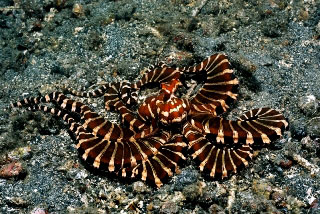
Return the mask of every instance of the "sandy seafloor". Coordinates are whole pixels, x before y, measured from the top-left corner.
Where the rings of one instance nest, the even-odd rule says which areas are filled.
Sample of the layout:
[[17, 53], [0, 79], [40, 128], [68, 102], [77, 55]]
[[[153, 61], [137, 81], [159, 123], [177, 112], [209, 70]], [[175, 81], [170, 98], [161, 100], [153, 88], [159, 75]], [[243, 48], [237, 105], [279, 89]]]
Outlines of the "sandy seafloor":
[[[320, 102], [320, 1], [314, 0], [281, 1], [275, 0], [259, 1], [201, 0], [142, 1], [136, 0], [129, 1], [83, 0], [76, 1], [52, 0], [0, 0], [0, 156], [0, 213], [221, 213], [320, 213]], [[288, 120], [289, 127], [282, 138], [271, 145], [256, 152], [249, 166], [224, 180], [213, 180], [199, 171], [190, 156], [181, 168], [181, 173], [175, 175], [158, 190], [138, 180], [126, 180], [91, 171], [80, 159], [74, 146], [74, 140], [61, 119], [39, 112], [32, 113], [22, 109], [7, 110], [9, 103], [25, 97], [41, 95], [61, 89], [63, 85], [79, 90], [87, 90], [105, 82], [137, 79], [143, 69], [160, 61], [165, 61], [171, 65], [188, 66], [198, 63], [206, 57], [215, 53], [227, 54], [240, 83], [238, 101], [230, 107], [230, 111], [224, 116], [233, 118], [250, 109], [267, 106], [280, 110]], [[90, 99], [89, 104], [97, 109], [103, 109], [102, 99]], [[109, 113], [105, 116], [113, 121], [118, 115]]]

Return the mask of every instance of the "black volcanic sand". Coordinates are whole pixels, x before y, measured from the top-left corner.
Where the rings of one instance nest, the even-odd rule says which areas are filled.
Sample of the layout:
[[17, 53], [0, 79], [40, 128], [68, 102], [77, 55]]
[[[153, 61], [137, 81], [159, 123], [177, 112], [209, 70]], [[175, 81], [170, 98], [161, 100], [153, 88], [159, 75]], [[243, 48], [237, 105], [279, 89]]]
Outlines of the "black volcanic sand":
[[[217, 1], [209, 0], [131, 1], [84, 0], [80, 1], [50, 0], [5, 0], [0, 2], [0, 162], [2, 168], [0, 182], [0, 213], [109, 213], [136, 213], [135, 208], [143, 213], [320, 213], [319, 203], [320, 191], [320, 41], [320, 1], [261, 1]], [[238, 100], [224, 116], [234, 118], [249, 109], [267, 106], [280, 110], [288, 120], [289, 126], [283, 137], [267, 148], [260, 149], [246, 168], [224, 180], [213, 180], [198, 171], [198, 167], [189, 156], [180, 173], [175, 175], [158, 190], [139, 181], [126, 180], [96, 172], [81, 161], [74, 146], [74, 141], [62, 119], [39, 112], [29, 112], [21, 109], [7, 110], [10, 103], [25, 97], [43, 95], [60, 89], [65, 85], [78, 90], [94, 89], [99, 83], [138, 79], [142, 70], [162, 60], [171, 65], [190, 66], [217, 52], [227, 54], [240, 82]], [[103, 113], [102, 99], [89, 99], [88, 103], [94, 108]], [[105, 113], [108, 119], [117, 120], [118, 116], [114, 113]], [[4, 177], [3, 169], [9, 167], [10, 176]], [[16, 164], [14, 168], [10, 168], [12, 161]]]

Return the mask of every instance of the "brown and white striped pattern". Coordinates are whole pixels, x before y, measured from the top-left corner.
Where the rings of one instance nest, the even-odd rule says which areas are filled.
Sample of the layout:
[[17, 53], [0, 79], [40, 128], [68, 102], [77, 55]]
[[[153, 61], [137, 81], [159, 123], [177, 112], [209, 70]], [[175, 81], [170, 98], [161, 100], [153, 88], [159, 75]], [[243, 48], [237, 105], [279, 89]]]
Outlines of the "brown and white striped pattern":
[[[25, 107], [33, 111], [39, 110], [59, 116], [68, 123], [70, 129], [76, 137], [76, 146], [83, 159], [97, 168], [118, 174], [123, 177], [135, 177], [154, 184], [159, 188], [165, 180], [179, 170], [179, 163], [185, 159], [183, 148], [188, 147], [192, 158], [198, 160], [200, 170], [208, 172], [211, 177], [226, 177], [231, 173], [236, 173], [242, 166], [247, 166], [252, 157], [253, 145], [264, 146], [281, 136], [282, 132], [287, 126], [285, 118], [278, 111], [268, 108], [261, 108], [248, 111], [235, 121], [229, 121], [216, 115], [227, 110], [229, 103], [238, 97], [234, 91], [239, 82], [234, 76], [226, 56], [218, 53], [209, 57], [196, 66], [185, 68], [172, 68], [162, 64], [144, 74], [141, 79], [132, 84], [126, 81], [106, 84], [91, 92], [78, 92], [71, 89], [65, 89], [76, 96], [89, 97], [95, 97], [104, 96], [106, 110], [116, 110], [121, 114], [122, 124], [112, 123], [93, 111], [87, 105], [69, 98], [59, 91], [38, 98], [26, 98], [12, 105], [12, 107]], [[185, 78], [189, 74], [205, 76], [203, 86], [190, 100], [176, 96], [175, 92]], [[137, 100], [139, 90], [145, 85], [153, 83], [160, 85], [161, 89], [157, 95], [147, 97], [143, 104], [138, 107], [137, 114], [130, 109]], [[50, 108], [47, 103], [55, 103], [58, 108]], [[74, 117], [75, 113], [80, 116], [80, 120]]]
[[209, 114], [195, 114], [189, 118], [190, 123], [186, 123], [183, 128], [183, 132], [189, 143], [189, 148], [193, 152], [192, 157], [201, 162], [199, 166], [201, 171], [205, 168], [210, 171], [210, 176], [215, 177], [217, 173], [222, 176], [222, 178], [227, 176], [229, 172], [236, 172], [236, 169], [240, 166], [247, 166], [252, 156], [252, 144], [259, 144], [257, 145], [269, 144], [273, 140], [281, 136], [282, 131], [287, 127], [287, 123], [282, 115], [275, 110], [268, 108], [262, 108], [258, 109], [254, 109], [246, 113], [237, 121], [232, 121]]
[[93, 98], [98, 97], [105, 96], [105, 100], [109, 102], [106, 105], [106, 109], [109, 110], [112, 103], [113, 102], [118, 100], [122, 100], [126, 105], [131, 105], [136, 103], [138, 95], [136, 89], [132, 88], [130, 83], [128, 81], [124, 80], [125, 81], [104, 84], [99, 87], [95, 90], [87, 92], [81, 92], [68, 88], [65, 87], [64, 90], [73, 95], [81, 97], [91, 97]]
[[174, 172], [178, 171], [179, 168], [178, 165], [180, 161], [186, 159], [182, 152], [182, 150], [188, 145], [184, 141], [182, 135], [177, 134], [172, 136], [168, 141], [161, 146], [156, 154], [151, 158], [144, 160], [139, 164], [132, 169], [132, 177], [140, 175], [142, 180], [146, 181], [153, 182], [159, 187], [163, 184], [162, 180], [172, 176]]
[[248, 161], [252, 159], [252, 150], [250, 146], [241, 144], [235, 145], [226, 145], [222, 146], [210, 140], [204, 135], [200, 133], [189, 123], [185, 123], [183, 128], [183, 132], [189, 143], [189, 148], [192, 152], [192, 158], [198, 160], [200, 164], [199, 165], [200, 171], [208, 171], [211, 177], [227, 177], [229, 172], [233, 172], [236, 173], [238, 168], [248, 165]]
[[[53, 93], [44, 97], [24, 99], [12, 105], [13, 107], [29, 106], [27, 110], [41, 110], [62, 117], [69, 125], [71, 131], [75, 133], [77, 142], [76, 146], [83, 159], [91, 164], [96, 168], [118, 173], [125, 177], [129, 173], [132, 177], [136, 176], [139, 169], [139, 165], [145, 165], [149, 167], [158, 166], [151, 171], [144, 169], [141, 173], [143, 179], [153, 177], [155, 184], [159, 187], [163, 183], [155, 178], [159, 178], [163, 179], [167, 176], [172, 176], [173, 172], [171, 170], [177, 168], [180, 160], [185, 158], [181, 152], [182, 148], [187, 145], [182, 140], [182, 136], [173, 136], [172, 138], [170, 133], [159, 130], [155, 130], [147, 128], [138, 133], [105, 120], [100, 116], [89, 109], [89, 107], [81, 103], [69, 99], [61, 93]], [[37, 104], [43, 102], [51, 102], [53, 101], [60, 105], [61, 110]], [[82, 124], [78, 122], [66, 112], [72, 112], [79, 113], [84, 121]], [[123, 105], [119, 104], [115, 104], [118, 108]], [[159, 166], [163, 167], [160, 170]]]
[[275, 110], [268, 108], [261, 108], [257, 109], [254, 109], [247, 112], [243, 115], [236, 121], [232, 121], [210, 115], [211, 114], [199, 114], [195, 115], [190, 118], [190, 123], [204, 134], [213, 134], [217, 143], [224, 144], [242, 143], [243, 144], [269, 144], [273, 140], [281, 136], [282, 131], [287, 127], [287, 123], [285, 119], [282, 114]]
[[162, 88], [159, 95], [148, 97], [145, 102], [139, 107], [138, 112], [139, 116], [145, 121], [150, 119], [157, 120], [164, 125], [168, 125], [178, 123], [180, 123], [185, 120], [190, 109], [188, 100], [184, 99], [178, 98], [174, 95], [174, 93], [179, 85], [181, 85], [179, 81], [174, 79], [166, 84], [162, 83], [161, 86]]
[[143, 86], [149, 83], [157, 83], [170, 82], [170, 81], [175, 79], [179, 79], [182, 73], [181, 69], [168, 67], [166, 65], [162, 64], [161, 63], [161, 67], [150, 70], [142, 76], [142, 78], [136, 82], [131, 85], [132, 88], [139, 89]]
[[209, 57], [199, 64], [193, 67], [184, 68], [184, 72], [202, 73], [207, 77], [202, 88], [198, 92], [190, 101], [192, 110], [199, 113], [210, 113], [215, 114], [225, 112], [229, 108], [228, 103], [229, 103], [237, 98], [237, 94], [234, 91], [238, 84], [238, 81], [233, 74], [233, 70], [231, 70], [230, 64], [228, 60], [225, 55], [220, 54], [216, 54]]
[[83, 122], [82, 126], [93, 134], [104, 138], [107, 140], [116, 140], [120, 141], [124, 139], [125, 140], [129, 139], [137, 133], [129, 129], [125, 129], [117, 124], [112, 123], [106, 120], [101, 116], [93, 111], [86, 105], [80, 102], [75, 101], [68, 98], [63, 94], [59, 92], [54, 92], [50, 94], [43, 97], [31, 98], [27, 98], [20, 101], [11, 105], [13, 106], [11, 107], [32, 106], [41, 103], [48, 103], [52, 102], [58, 104], [60, 108], [68, 112], [72, 112], [77, 113], [80, 115]]

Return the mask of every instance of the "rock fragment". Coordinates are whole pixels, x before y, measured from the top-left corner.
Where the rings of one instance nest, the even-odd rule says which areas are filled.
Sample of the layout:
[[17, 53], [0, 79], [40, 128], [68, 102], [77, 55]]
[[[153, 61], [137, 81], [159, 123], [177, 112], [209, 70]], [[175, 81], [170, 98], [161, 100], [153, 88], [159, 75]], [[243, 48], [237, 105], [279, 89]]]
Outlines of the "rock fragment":
[[4, 165], [0, 168], [0, 177], [3, 178], [9, 179], [12, 178], [18, 178], [22, 179], [26, 176], [26, 172], [21, 162], [15, 161], [12, 162]]

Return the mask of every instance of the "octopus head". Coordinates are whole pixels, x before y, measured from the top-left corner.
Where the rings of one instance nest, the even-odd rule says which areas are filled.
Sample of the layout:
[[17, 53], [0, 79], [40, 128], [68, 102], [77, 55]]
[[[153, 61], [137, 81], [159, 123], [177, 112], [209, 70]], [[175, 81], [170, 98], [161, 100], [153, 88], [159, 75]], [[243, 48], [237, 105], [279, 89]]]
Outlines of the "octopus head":
[[161, 86], [161, 92], [159, 97], [160, 99], [158, 100], [156, 104], [157, 106], [157, 110], [160, 122], [165, 125], [171, 125], [169, 124], [179, 123], [186, 119], [189, 109], [188, 101], [185, 99], [179, 98], [174, 95], [174, 93], [177, 89], [180, 84], [181, 86], [181, 82], [175, 79], [167, 83], [162, 83]]

